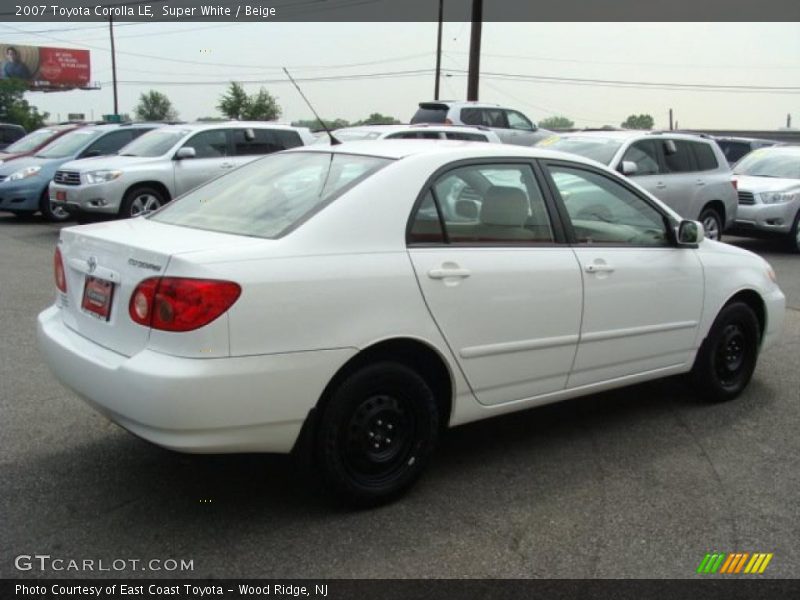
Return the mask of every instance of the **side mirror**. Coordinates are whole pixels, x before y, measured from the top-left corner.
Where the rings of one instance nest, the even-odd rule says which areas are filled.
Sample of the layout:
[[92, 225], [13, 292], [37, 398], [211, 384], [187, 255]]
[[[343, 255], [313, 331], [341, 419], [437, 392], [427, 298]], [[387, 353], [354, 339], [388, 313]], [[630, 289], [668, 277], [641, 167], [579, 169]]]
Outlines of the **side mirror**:
[[620, 166], [620, 172], [624, 175], [628, 176], [635, 175], [638, 170], [637, 164], [633, 161], [629, 161], [623, 160]]
[[255, 141], [256, 138], [254, 130], [250, 128], [246, 128], [244, 132], [244, 137], [247, 142], [251, 142]]
[[458, 200], [455, 205], [455, 211], [458, 216], [472, 220], [477, 220], [479, 214], [477, 205], [475, 202], [468, 200]]
[[680, 221], [677, 231], [677, 242], [679, 246], [695, 246], [704, 240], [705, 236], [703, 226], [700, 222], [687, 220]]
[[664, 146], [664, 151], [666, 155], [673, 155], [677, 153], [677, 148], [675, 142], [672, 140], [664, 140], [663, 144]]
[[533, 122], [531, 122], [531, 131], [537, 131], [539, 128], [537, 124]]
[[194, 148], [189, 146], [185, 146], [178, 149], [174, 157], [177, 160], [187, 159], [196, 157], [196, 152]]

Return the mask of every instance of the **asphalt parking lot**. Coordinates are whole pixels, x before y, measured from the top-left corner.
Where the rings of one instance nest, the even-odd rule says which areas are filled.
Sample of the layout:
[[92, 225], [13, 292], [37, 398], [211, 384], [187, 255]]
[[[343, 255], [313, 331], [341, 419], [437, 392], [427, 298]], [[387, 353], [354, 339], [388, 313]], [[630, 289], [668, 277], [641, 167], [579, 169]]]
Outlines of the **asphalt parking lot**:
[[[163, 450], [137, 439], [95, 413], [56, 381], [39, 358], [35, 340], [35, 316], [53, 300], [52, 257], [59, 226], [0, 213], [0, 516], [2, 523], [0, 577], [87, 577], [91, 576], [286, 577], [449, 577], [691, 578], [707, 551], [775, 553], [764, 577], [796, 577], [800, 556], [800, 258], [767, 241], [727, 238], [766, 257], [776, 269], [789, 306], [783, 340], [762, 356], [752, 384], [742, 397], [728, 404], [704, 404], [675, 380], [651, 383], [460, 427], [448, 433], [429, 472], [410, 494], [390, 506], [357, 513], [332, 504], [313, 483], [300, 478], [288, 458], [268, 456], [186, 456]], [[193, 560], [194, 571], [20, 572], [13, 567], [16, 555], [44, 554], [69, 560], [164, 559]]]

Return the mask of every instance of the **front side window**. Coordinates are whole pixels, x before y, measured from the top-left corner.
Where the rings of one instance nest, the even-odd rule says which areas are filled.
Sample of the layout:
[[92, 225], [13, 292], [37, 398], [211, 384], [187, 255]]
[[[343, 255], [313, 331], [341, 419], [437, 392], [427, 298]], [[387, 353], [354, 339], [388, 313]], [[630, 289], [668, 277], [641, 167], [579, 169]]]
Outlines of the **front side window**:
[[222, 129], [215, 129], [201, 132], [191, 137], [183, 146], [195, 148], [195, 158], [218, 158], [228, 156], [228, 146], [226, 130]]
[[566, 209], [578, 243], [583, 244], [647, 246], [665, 246], [669, 244], [666, 225], [662, 215], [642, 198], [609, 177], [587, 170], [553, 165], [549, 165], [548, 169]]
[[645, 140], [634, 143], [625, 153], [622, 160], [635, 163], [637, 168], [634, 175], [649, 175], [658, 174], [660, 170], [658, 158], [658, 151], [656, 143], [652, 140]]
[[161, 222], [198, 229], [273, 239], [281, 236], [345, 191], [361, 182], [392, 161], [384, 158], [323, 152], [291, 152], [271, 155], [251, 162], [236, 171], [236, 175], [221, 177], [201, 186], [169, 204], [149, 218]]
[[444, 174], [435, 181], [414, 215], [409, 233], [409, 243], [434, 243], [441, 236], [451, 243], [476, 244], [505, 244], [524, 245], [554, 242], [553, 233], [543, 197], [529, 165], [497, 164], [493, 165], [474, 165], [457, 168]]
[[668, 173], [673, 173], [690, 172], [696, 170], [693, 161], [691, 143], [683, 140], [664, 140], [664, 158]]
[[516, 111], [508, 110], [506, 113], [508, 122], [508, 126], [512, 129], [531, 131], [533, 126], [530, 120], [522, 114]]
[[246, 155], [264, 155], [302, 145], [302, 141], [296, 131], [289, 131], [259, 128], [231, 129], [235, 155], [239, 156]]

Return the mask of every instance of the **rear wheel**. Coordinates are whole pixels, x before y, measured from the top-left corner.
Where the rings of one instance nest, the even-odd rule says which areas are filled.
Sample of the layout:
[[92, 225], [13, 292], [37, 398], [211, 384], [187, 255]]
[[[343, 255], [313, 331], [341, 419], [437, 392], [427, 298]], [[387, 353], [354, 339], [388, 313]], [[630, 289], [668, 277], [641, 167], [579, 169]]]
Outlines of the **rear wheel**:
[[145, 215], [161, 207], [165, 202], [164, 195], [157, 189], [147, 186], [141, 186], [129, 190], [124, 196], [120, 212], [120, 216], [124, 218], [131, 218]]
[[721, 241], [722, 237], [722, 218], [716, 210], [712, 208], [705, 208], [699, 216], [699, 220], [702, 224], [704, 228], [705, 237], [717, 241]]
[[759, 349], [760, 335], [760, 325], [754, 312], [746, 303], [734, 302], [722, 308], [698, 353], [692, 373], [695, 386], [711, 401], [723, 401], [733, 399], [743, 391], [749, 382], [755, 369]]
[[60, 203], [53, 202], [50, 198], [48, 189], [45, 190], [40, 198], [39, 208], [42, 215], [47, 221], [54, 222], [63, 222], [69, 220], [71, 216]]
[[380, 362], [360, 369], [348, 376], [333, 392], [322, 412], [317, 433], [318, 462], [328, 485], [346, 501], [359, 505], [375, 505], [392, 499], [410, 487], [422, 473], [436, 445], [439, 427], [437, 404], [431, 388], [421, 376], [405, 365], [393, 362]]

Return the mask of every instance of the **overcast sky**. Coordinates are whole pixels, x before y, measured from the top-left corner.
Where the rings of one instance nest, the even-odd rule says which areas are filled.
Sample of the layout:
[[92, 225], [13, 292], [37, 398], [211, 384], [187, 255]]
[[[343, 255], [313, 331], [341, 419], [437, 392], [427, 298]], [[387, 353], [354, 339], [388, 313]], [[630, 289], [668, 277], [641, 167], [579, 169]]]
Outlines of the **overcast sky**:
[[[120, 112], [132, 112], [140, 94], [152, 88], [167, 94], [184, 120], [217, 115], [216, 104], [229, 81], [282, 79], [281, 65], [289, 67], [295, 78], [428, 70], [435, 65], [436, 23], [115, 23]], [[481, 69], [484, 73], [658, 83], [800, 87], [800, 23], [484, 23]], [[800, 93], [754, 92], [746, 93], [628, 88], [491, 78], [487, 75], [481, 79], [480, 99], [517, 108], [536, 121], [551, 115], [565, 115], [581, 126], [619, 125], [630, 113], [649, 113], [655, 117], [656, 127], [667, 127], [669, 107], [682, 128], [774, 129], [785, 125], [787, 112], [793, 114], [793, 126], [800, 127]], [[34, 23], [0, 24], [0, 42], [91, 49], [92, 79], [101, 83], [102, 90], [28, 94], [29, 101], [57, 120], [74, 111], [96, 119], [113, 109], [108, 28], [101, 23]], [[420, 101], [433, 99], [434, 74], [426, 72], [381, 78], [302, 83], [303, 89], [323, 117], [355, 120], [377, 111], [407, 121]], [[450, 70], [467, 70], [470, 23], [446, 23], [444, 31], [443, 68]], [[262, 85], [278, 98], [285, 121], [312, 116], [294, 89], [284, 82], [244, 85], [252, 93]], [[466, 97], [466, 76], [455, 74], [442, 80], [441, 98], [462, 99]]]

